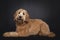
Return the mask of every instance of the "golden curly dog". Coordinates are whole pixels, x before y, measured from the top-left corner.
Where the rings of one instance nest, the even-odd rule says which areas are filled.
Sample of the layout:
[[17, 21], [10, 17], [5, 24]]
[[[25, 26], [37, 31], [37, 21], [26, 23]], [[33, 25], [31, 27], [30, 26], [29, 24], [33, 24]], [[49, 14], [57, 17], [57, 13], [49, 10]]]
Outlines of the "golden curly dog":
[[52, 31], [51, 33], [48, 25], [48, 24], [43, 21], [40, 19], [31, 19], [27, 11], [28, 10], [22, 9], [20, 9], [16, 11], [14, 15], [14, 20], [16, 24], [16, 31], [14, 32], [7, 32], [2, 35], [5, 37], [26, 37], [32, 35], [38, 35], [43, 36], [54, 37], [55, 35]]

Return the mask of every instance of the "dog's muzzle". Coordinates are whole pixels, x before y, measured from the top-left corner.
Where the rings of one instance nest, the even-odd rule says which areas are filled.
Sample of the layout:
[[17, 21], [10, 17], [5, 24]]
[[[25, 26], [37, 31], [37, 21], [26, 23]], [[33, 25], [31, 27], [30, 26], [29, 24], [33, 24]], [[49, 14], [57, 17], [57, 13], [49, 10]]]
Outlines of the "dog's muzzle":
[[21, 16], [17, 17], [17, 18], [16, 22], [19, 23], [23, 23], [23, 20]]

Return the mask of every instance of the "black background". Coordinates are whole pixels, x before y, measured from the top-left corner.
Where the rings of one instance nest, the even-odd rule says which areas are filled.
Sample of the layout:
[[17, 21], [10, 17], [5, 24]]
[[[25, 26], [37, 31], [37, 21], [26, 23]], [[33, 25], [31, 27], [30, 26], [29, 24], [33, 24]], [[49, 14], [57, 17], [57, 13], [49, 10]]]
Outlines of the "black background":
[[[25, 40], [23, 39], [28, 40], [59, 40], [60, 38], [59, 39], [60, 35], [60, 24], [59, 26], [60, 22], [60, 15], [59, 17], [60, 10], [59, 12], [60, 8], [60, 4], [59, 0], [49, 0], [51, 1], [47, 0], [1, 0], [0, 3], [0, 40], [16, 40], [14, 39], [19, 40]], [[24, 38], [20, 37], [16, 38], [6, 38], [2, 36], [3, 33], [9, 31], [15, 31], [15, 27], [16, 29], [15, 24], [13, 20], [13, 15], [17, 9], [20, 9], [18, 8], [23, 8], [27, 10], [28, 12], [29, 10], [30, 17], [33, 18], [38, 18], [43, 20], [47, 23], [48, 23], [49, 26], [51, 31], [53, 31], [56, 35], [56, 37], [52, 38], [39, 36], [38, 35], [26, 37]]]

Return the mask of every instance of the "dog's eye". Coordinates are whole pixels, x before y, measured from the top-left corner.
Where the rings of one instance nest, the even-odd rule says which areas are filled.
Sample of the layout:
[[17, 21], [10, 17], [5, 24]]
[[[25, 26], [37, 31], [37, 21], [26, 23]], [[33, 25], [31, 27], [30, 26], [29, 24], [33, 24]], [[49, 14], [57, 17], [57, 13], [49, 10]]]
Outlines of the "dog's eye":
[[20, 15], [20, 12], [19, 13]]
[[24, 12], [23, 15], [25, 15]]

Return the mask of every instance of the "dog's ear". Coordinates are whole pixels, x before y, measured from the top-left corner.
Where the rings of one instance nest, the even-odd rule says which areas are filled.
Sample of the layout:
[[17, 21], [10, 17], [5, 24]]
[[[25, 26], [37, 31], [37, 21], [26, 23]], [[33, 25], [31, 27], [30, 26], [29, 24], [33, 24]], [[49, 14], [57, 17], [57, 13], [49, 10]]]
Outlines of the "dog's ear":
[[29, 14], [27, 12], [26, 19], [27, 23], [28, 22], [30, 18]]
[[15, 18], [17, 14], [17, 12], [18, 11], [14, 12], [13, 17], [14, 22], [15, 20]]
[[29, 22], [30, 18], [29, 13], [28, 11], [24, 9], [24, 13], [26, 14], [26, 18], [25, 21], [28, 22]]

